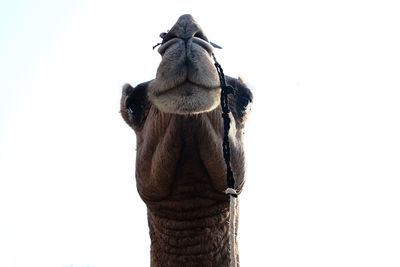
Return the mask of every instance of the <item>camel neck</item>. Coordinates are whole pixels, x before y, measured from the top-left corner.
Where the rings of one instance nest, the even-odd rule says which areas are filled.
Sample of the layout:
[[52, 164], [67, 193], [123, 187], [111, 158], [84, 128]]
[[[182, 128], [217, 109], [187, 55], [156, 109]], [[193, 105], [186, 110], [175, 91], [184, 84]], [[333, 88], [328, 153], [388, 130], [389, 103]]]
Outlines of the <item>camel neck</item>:
[[[148, 211], [148, 219], [150, 231], [151, 243], [151, 267], [195, 266], [229, 266], [229, 201], [211, 203], [215, 201], [204, 198], [194, 198], [186, 201], [180, 200], [179, 202], [169, 201], [163, 201], [162, 207], [155, 204]], [[168, 211], [168, 206], [182, 205], [187, 207], [200, 205], [199, 204], [212, 204], [199, 208], [199, 207], [188, 210], [183, 209], [179, 212]]]

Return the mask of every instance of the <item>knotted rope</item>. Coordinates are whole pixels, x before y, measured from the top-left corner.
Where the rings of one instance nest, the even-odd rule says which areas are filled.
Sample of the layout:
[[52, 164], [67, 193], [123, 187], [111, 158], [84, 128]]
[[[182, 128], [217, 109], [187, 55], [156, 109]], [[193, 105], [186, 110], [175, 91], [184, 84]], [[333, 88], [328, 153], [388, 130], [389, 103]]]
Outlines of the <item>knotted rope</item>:
[[235, 189], [235, 181], [231, 165], [230, 150], [229, 136], [230, 124], [231, 120], [229, 115], [230, 111], [228, 98], [229, 94], [233, 94], [234, 92], [233, 87], [226, 84], [225, 77], [223, 70], [221, 66], [217, 61], [214, 54], [212, 54], [219, 77], [221, 86], [221, 101], [222, 115], [224, 127], [223, 146], [223, 154], [226, 165], [227, 173], [227, 188], [225, 192], [229, 197], [230, 201], [229, 218], [229, 245], [230, 263], [230, 267], [237, 267], [236, 248], [236, 238], [235, 240], [236, 232], [236, 214], [237, 196], [237, 192]]

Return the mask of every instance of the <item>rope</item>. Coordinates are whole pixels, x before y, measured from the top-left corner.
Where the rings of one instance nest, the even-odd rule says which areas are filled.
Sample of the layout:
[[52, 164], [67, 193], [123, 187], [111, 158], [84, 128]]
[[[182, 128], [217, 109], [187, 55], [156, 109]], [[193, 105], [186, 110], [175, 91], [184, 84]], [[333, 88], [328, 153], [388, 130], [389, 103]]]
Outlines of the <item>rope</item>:
[[236, 209], [237, 197], [230, 195], [230, 207], [229, 228], [229, 245], [230, 263], [230, 267], [236, 267], [237, 265], [237, 261], [236, 254], [237, 256], [236, 245]]
[[228, 189], [234, 189], [226, 192], [227, 194], [237, 196], [236, 190], [234, 192], [235, 185], [235, 181], [233, 173], [231, 166], [230, 157], [230, 146], [229, 141], [230, 119], [229, 114], [230, 112], [228, 100], [228, 95], [234, 93], [233, 87], [229, 85], [226, 85], [225, 76], [223, 70], [221, 66], [217, 61], [213, 53], [213, 57], [215, 62], [215, 66], [217, 70], [219, 77], [221, 85], [221, 101], [222, 115], [224, 127], [223, 148], [223, 154], [227, 169], [227, 185]]
[[236, 213], [237, 197], [237, 193], [235, 189], [235, 181], [231, 165], [230, 154], [229, 134], [230, 126], [230, 119], [229, 114], [230, 112], [228, 98], [229, 94], [233, 94], [234, 92], [232, 86], [226, 85], [225, 76], [223, 70], [221, 66], [217, 61], [214, 54], [212, 54], [219, 77], [221, 86], [221, 101], [222, 115], [224, 127], [223, 146], [223, 154], [226, 165], [227, 171], [227, 188], [225, 192], [229, 197], [230, 204], [229, 207], [229, 245], [230, 263], [230, 267], [237, 267], [236, 248]]

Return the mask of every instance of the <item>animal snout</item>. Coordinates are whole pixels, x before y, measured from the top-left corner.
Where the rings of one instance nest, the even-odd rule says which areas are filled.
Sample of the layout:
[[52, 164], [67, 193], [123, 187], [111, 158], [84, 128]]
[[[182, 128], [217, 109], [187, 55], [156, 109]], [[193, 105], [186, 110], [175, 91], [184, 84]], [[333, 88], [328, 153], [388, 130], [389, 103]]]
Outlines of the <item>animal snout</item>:
[[196, 37], [208, 42], [207, 38], [202, 31], [200, 27], [194, 19], [190, 14], [185, 14], [187, 15], [182, 15], [171, 29], [171, 30], [166, 33], [163, 37], [163, 39], [162, 44], [163, 44], [174, 38], [179, 38], [187, 42], [192, 38]]

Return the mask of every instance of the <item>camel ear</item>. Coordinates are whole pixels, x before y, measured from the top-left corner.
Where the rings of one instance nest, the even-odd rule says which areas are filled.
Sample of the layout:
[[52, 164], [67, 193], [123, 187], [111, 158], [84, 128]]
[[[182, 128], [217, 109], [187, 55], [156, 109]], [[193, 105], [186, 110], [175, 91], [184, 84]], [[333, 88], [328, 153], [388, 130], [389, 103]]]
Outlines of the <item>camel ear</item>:
[[139, 129], [142, 125], [145, 119], [146, 112], [148, 108], [149, 103], [147, 97], [147, 87], [150, 82], [146, 82], [138, 85], [134, 88], [129, 84], [125, 84], [123, 87], [121, 101], [121, 114], [124, 119], [127, 123], [129, 125], [135, 130]]

